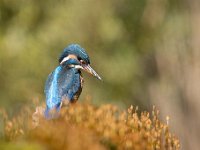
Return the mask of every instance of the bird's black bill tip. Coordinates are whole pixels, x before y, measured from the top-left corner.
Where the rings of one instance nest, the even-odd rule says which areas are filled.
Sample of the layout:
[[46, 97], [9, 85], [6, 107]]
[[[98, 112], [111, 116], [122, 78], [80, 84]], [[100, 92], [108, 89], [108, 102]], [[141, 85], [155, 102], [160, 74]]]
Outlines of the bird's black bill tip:
[[103, 81], [101, 77], [99, 76], [96, 78], [100, 80]]

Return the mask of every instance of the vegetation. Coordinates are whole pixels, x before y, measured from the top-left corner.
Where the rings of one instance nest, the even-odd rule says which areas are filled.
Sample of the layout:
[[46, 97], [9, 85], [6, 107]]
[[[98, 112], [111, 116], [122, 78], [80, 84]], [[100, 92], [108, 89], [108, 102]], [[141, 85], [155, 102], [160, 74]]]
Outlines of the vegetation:
[[[21, 149], [32, 149], [35, 147], [42, 149], [62, 150], [66, 149], [73, 150], [85, 149], [92, 150], [101, 150], [130, 149], [141, 150], [145, 149], [149, 150], [156, 149], [180, 149], [179, 140], [169, 131], [168, 118], [166, 124], [159, 120], [159, 112], [154, 106], [152, 113], [144, 112], [139, 113], [137, 106], [135, 109], [132, 105], [127, 111], [120, 111], [116, 106], [108, 104], [99, 107], [89, 104], [74, 104], [69, 107], [62, 109], [60, 117], [54, 120], [45, 120], [41, 114], [42, 107], [37, 107], [37, 113], [34, 113], [33, 120], [31, 118], [31, 108], [26, 108], [17, 116], [11, 119], [9, 119], [6, 113], [2, 109], [1, 113], [4, 125], [4, 136], [5, 142], [10, 141], [14, 146], [22, 142]], [[10, 149], [10, 145], [4, 145], [5, 143], [0, 146], [0, 149]]]

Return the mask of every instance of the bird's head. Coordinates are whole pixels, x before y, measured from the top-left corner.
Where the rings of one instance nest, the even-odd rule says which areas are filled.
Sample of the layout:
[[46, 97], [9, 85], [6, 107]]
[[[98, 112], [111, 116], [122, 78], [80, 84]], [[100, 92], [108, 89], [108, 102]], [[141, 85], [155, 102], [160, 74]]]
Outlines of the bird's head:
[[70, 45], [64, 49], [64, 50], [61, 54], [59, 58], [59, 63], [64, 66], [78, 68], [76, 69], [81, 69], [91, 74], [100, 80], [101, 80], [101, 78], [94, 70], [90, 65], [90, 60], [88, 55], [84, 49], [77, 44], [72, 44]]

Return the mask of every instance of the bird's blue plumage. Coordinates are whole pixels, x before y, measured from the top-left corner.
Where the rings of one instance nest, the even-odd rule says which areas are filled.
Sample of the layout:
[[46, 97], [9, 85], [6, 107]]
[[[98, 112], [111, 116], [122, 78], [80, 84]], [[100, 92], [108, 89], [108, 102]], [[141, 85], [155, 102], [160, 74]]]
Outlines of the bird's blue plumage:
[[57, 111], [59, 111], [61, 103], [64, 100], [68, 100], [71, 102], [73, 102], [79, 95], [81, 90], [81, 86], [80, 73], [76, 68], [69, 68], [62, 66], [58, 66], [48, 77], [45, 87], [46, 101], [46, 106], [47, 106], [45, 115], [48, 117], [49, 113], [50, 110], [54, 109]]
[[59, 89], [58, 88], [58, 83], [60, 75], [60, 72], [62, 68], [60, 67], [62, 66], [58, 66], [48, 77], [47, 81], [46, 82], [45, 88], [46, 100], [48, 109], [50, 109], [60, 104], [59, 98], [60, 96], [58, 94]]

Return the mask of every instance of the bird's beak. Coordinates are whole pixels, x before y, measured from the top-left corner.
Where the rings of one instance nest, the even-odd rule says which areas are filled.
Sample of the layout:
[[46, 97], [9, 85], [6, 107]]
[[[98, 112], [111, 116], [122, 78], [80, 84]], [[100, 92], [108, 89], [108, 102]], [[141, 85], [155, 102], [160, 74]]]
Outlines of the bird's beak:
[[82, 64], [83, 70], [84, 70], [89, 73], [96, 77], [97, 79], [102, 80], [101, 78], [94, 70], [89, 64]]

